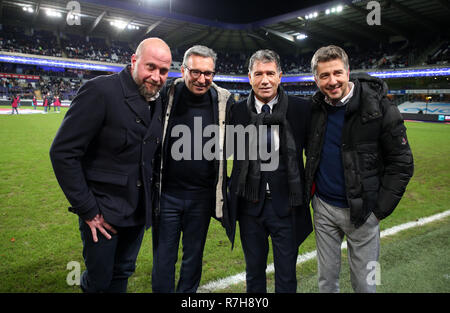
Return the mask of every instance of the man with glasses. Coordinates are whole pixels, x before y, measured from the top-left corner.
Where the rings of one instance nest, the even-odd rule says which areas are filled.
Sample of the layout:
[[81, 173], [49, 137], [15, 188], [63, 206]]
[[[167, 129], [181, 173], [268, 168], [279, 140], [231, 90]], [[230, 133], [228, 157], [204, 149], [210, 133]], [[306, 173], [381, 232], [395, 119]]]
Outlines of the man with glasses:
[[[183, 232], [183, 254], [179, 280], [176, 292], [192, 293], [197, 291], [201, 276], [203, 251], [211, 216], [222, 219], [222, 208], [226, 192], [223, 180], [226, 176], [226, 162], [221, 158], [209, 158], [203, 152], [205, 145], [213, 136], [203, 136], [206, 126], [215, 125], [219, 132], [224, 135], [226, 110], [231, 104], [231, 93], [213, 83], [216, 55], [214, 51], [204, 46], [197, 45], [190, 48], [185, 53], [181, 69], [182, 77], [169, 83], [162, 92], [166, 109], [163, 125], [163, 142], [160, 169], [160, 207], [156, 212], [157, 224], [153, 229], [154, 254], [153, 261], [152, 284], [153, 292], [175, 292], [175, 265], [177, 261], [180, 236]], [[215, 149], [223, 149], [225, 136], [217, 136]]]

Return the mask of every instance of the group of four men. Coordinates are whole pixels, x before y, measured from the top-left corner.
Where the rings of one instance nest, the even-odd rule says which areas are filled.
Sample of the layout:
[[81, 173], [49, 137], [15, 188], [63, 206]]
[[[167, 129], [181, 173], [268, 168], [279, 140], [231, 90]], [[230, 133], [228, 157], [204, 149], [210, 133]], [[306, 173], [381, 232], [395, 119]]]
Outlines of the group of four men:
[[[319, 287], [320, 292], [338, 292], [342, 239], [347, 236], [352, 285], [356, 292], [374, 292], [376, 287], [367, 280], [369, 262], [379, 260], [379, 221], [389, 215], [399, 202], [413, 173], [413, 160], [399, 110], [387, 98], [387, 87], [381, 80], [362, 74], [350, 76], [348, 58], [344, 50], [335, 46], [323, 47], [316, 52], [310, 64], [319, 90], [310, 101], [287, 95], [280, 84], [282, 75], [279, 56], [272, 50], [259, 50], [250, 57], [248, 78], [252, 89], [248, 98], [235, 103], [230, 92], [214, 84], [216, 54], [212, 49], [198, 45], [186, 50], [181, 69], [182, 77], [166, 83], [172, 59], [170, 49], [162, 39], [148, 38], [140, 43], [128, 66], [117, 74], [94, 78], [83, 85], [74, 99], [52, 144], [50, 154], [56, 177], [71, 206], [69, 210], [78, 214], [86, 268], [81, 278], [81, 289], [86, 292], [126, 292], [128, 279], [133, 272], [145, 229], [152, 227], [153, 251], [152, 292], [196, 292], [201, 278], [203, 253], [211, 216], [220, 220], [233, 245], [238, 220], [246, 265], [247, 292], [266, 292], [266, 270], [270, 236], [272, 241], [275, 272], [275, 292], [297, 292], [296, 263], [299, 246], [313, 230], [309, 207], [312, 199], [318, 259]], [[175, 270], [181, 233], [183, 250], [179, 281], [175, 287]], [[233, 153], [232, 176], [227, 175], [227, 157]], [[243, 135], [244, 152], [239, 151], [239, 135]], [[215, 158], [205, 157], [206, 148], [212, 149]], [[241, 133], [227, 131], [231, 127], [243, 129]], [[264, 147], [270, 158], [263, 157], [260, 147]], [[256, 154], [250, 148], [255, 141], [258, 148]], [[277, 159], [275, 167], [270, 168], [272, 159]], [[209, 131], [212, 124], [217, 132]], [[303, 159], [304, 151], [306, 155], [306, 168]]]

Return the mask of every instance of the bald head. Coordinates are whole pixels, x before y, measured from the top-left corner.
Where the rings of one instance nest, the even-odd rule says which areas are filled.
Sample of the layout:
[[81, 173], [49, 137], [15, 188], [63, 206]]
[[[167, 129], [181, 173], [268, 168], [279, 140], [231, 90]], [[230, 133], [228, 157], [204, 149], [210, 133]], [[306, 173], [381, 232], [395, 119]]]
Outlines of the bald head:
[[167, 79], [172, 60], [171, 52], [169, 46], [162, 40], [158, 38], [147, 38], [140, 43], [131, 58], [131, 70], [132, 76], [137, 85], [142, 95], [148, 100], [153, 99], [157, 94]]
[[169, 46], [162, 39], [154, 37], [150, 38], [148, 38], [143, 40], [138, 46], [135, 53], [138, 57], [139, 56], [144, 52], [146, 48], [152, 48], [164, 50], [169, 53], [170, 57], [171, 55], [170, 49]]

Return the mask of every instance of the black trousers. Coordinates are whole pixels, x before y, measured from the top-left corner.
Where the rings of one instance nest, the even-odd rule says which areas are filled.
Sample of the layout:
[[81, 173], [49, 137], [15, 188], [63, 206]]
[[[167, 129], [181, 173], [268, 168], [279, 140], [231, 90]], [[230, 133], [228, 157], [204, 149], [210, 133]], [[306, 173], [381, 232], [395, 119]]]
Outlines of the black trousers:
[[248, 293], [267, 293], [266, 278], [267, 259], [269, 250], [268, 238], [270, 235], [272, 242], [275, 274], [275, 292], [280, 293], [295, 293], [297, 288], [296, 269], [296, 263], [298, 252], [298, 247], [295, 243], [295, 233], [293, 227], [293, 220], [291, 216], [283, 217], [279, 217], [275, 212], [272, 206], [272, 200], [266, 198], [260, 216], [254, 216], [243, 214], [239, 216], [240, 235], [246, 263], [246, 280]]
[[121, 227], [113, 226], [118, 234], [113, 234], [109, 232], [112, 238], [108, 240], [97, 230], [98, 243], [93, 241], [91, 231], [88, 225], [80, 217], [79, 221], [80, 231], [83, 244], [83, 255], [86, 267], [86, 270], [82, 273], [80, 281], [81, 287], [84, 292], [104, 292], [123, 293], [127, 291], [128, 278], [135, 272], [135, 264], [142, 241], [144, 233], [144, 225], [131, 227]]

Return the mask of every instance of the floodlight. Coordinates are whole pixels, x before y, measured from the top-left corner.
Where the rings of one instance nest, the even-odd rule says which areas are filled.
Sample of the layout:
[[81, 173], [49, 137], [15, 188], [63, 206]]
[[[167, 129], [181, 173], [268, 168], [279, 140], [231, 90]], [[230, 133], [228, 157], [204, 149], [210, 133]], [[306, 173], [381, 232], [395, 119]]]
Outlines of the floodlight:
[[126, 27], [126, 23], [122, 21], [118, 20], [114, 20], [116, 21], [112, 21], [111, 20], [110, 25], [122, 30]]
[[62, 17], [62, 14], [59, 12], [52, 9], [46, 9], [46, 15], [50, 17], [54, 17], [58, 18]]
[[24, 6], [23, 8], [22, 6], [22, 10], [28, 13], [32, 13], [34, 12], [33, 8], [28, 6]]

